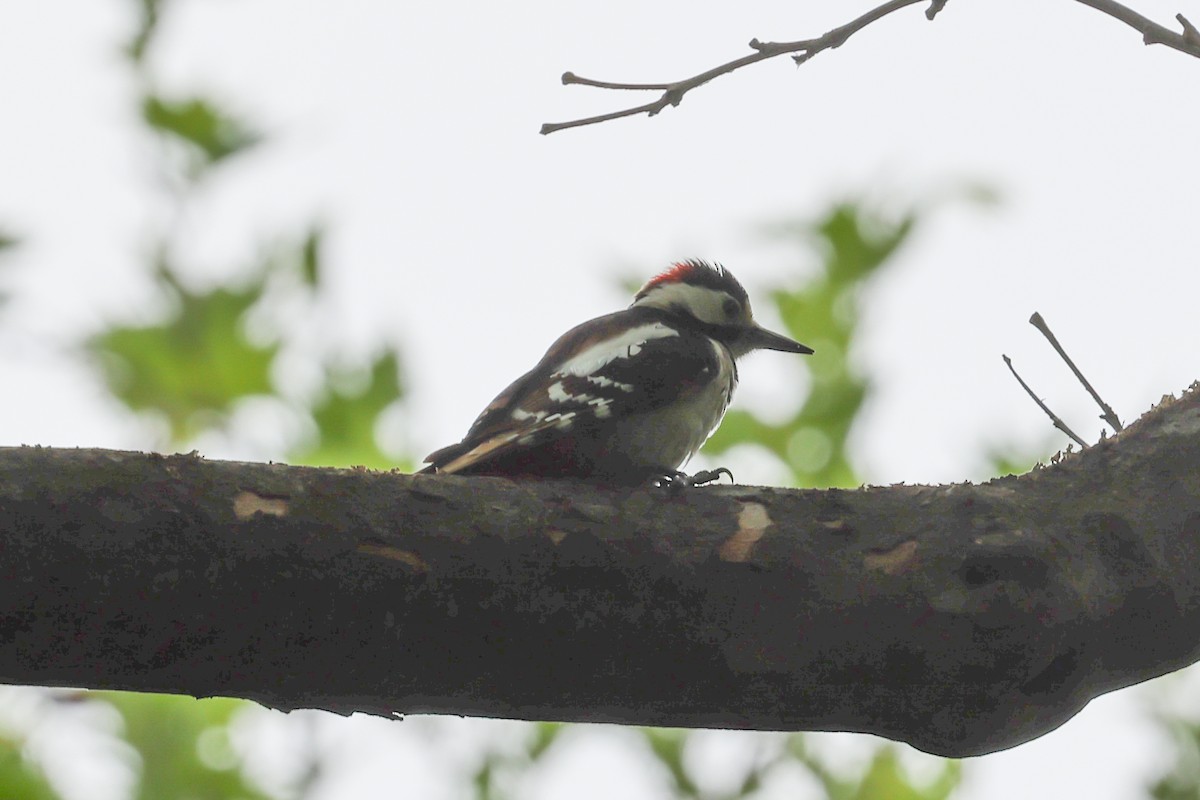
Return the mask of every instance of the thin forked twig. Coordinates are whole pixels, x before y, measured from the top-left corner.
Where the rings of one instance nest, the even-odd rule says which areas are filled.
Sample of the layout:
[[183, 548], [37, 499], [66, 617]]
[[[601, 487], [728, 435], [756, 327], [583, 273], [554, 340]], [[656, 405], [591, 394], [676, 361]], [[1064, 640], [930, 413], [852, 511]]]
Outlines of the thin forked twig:
[[1115, 411], [1103, 400], [1067, 354], [1040, 314], [1035, 312], [1028, 321], [1041, 332], [1099, 406], [1103, 412], [1101, 418], [1111, 425], [1115, 432], [1119, 432], [1124, 429]]
[[798, 65], [822, 51], [839, 47], [852, 35], [873, 22], [899, 9], [920, 3], [931, 3], [925, 15], [932, 20], [948, 0], [891, 0], [844, 25], [835, 28], [816, 38], [784, 43], [764, 42], [754, 39], [749, 45], [755, 52], [725, 63], [686, 79], [668, 83], [627, 83], [600, 81], [581, 77], [569, 72], [562, 74], [563, 85], [575, 84], [614, 90], [661, 91], [662, 95], [654, 101], [610, 113], [558, 123], [544, 123], [539, 132], [546, 134], [565, 129], [584, 126], [644, 113], [652, 117], [669, 106], [677, 106], [687, 92], [721, 76], [754, 63], [790, 53]]
[[[655, 116], [669, 106], [678, 106], [686, 93], [714, 79], [755, 63], [789, 53], [798, 66], [822, 51], [838, 47], [855, 33], [885, 16], [910, 5], [927, 2], [926, 18], [933, 20], [949, 0], [891, 0], [861, 16], [816, 38], [789, 42], [764, 42], [754, 39], [748, 44], [755, 52], [730, 61], [683, 80], [665, 83], [632, 83], [601, 81], [582, 77], [567, 71], [562, 76], [563, 85], [574, 84], [612, 90], [657, 91], [662, 93], [660, 97], [647, 103], [604, 114], [558, 123], [544, 123], [540, 130], [543, 135], [566, 129], [590, 125], [640, 114]], [[1200, 32], [1182, 13], [1175, 16], [1183, 31], [1179, 33], [1157, 23], [1114, 0], [1075, 0], [1121, 21], [1142, 33], [1144, 44], [1161, 44], [1200, 59]]]
[[1085, 449], [1089, 446], [1076, 434], [1055, 414], [1045, 404], [1030, 388], [1013, 367], [1011, 360], [1007, 355], [1001, 355], [1004, 361], [1018, 382], [1025, 391], [1051, 420], [1054, 426], [1060, 430]]
[[1142, 33], [1144, 44], [1162, 44], [1200, 59], [1200, 33], [1181, 13], [1175, 16], [1183, 29], [1183, 33], [1178, 33], [1157, 23], [1114, 0], [1076, 0], [1076, 1], [1116, 18]]

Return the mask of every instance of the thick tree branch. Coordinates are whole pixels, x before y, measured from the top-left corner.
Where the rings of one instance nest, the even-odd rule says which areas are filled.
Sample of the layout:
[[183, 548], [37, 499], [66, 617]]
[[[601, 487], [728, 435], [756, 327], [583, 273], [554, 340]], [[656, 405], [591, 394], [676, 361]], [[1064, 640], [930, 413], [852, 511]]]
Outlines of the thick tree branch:
[[947, 755], [978, 754], [1015, 745], [1052, 730], [1097, 695], [1188, 665], [1200, 657], [1200, 392], [1196, 386], [1180, 400], [1166, 402], [1120, 434], [1049, 467], [979, 485], [803, 491], [721, 486], [673, 494], [657, 490], [614, 490], [572, 483], [409, 475], [238, 463], [104, 451], [7, 448], [0, 453], [0, 681], [247, 697], [275, 707], [401, 713], [415, 712], [738, 728], [868, 731]]
[[[927, 3], [926, 17], [932, 21], [949, 0], [890, 0], [848, 23], [833, 29], [816, 38], [789, 42], [761, 42], [755, 38], [748, 44], [754, 52], [717, 66], [686, 79], [664, 83], [631, 83], [604, 81], [580, 77], [569, 71], [562, 74], [563, 85], [576, 84], [612, 90], [655, 91], [662, 92], [658, 98], [650, 102], [599, 115], [557, 123], [544, 123], [539, 131], [543, 135], [566, 129], [590, 125], [639, 114], [655, 116], [669, 106], [677, 106], [688, 92], [714, 79], [755, 63], [789, 53], [798, 66], [822, 51], [839, 47], [855, 33], [888, 15], [907, 6]], [[1181, 14], [1175, 15], [1183, 33], [1175, 32], [1112, 0], [1075, 0], [1120, 20], [1142, 33], [1144, 44], [1161, 44], [1193, 56], [1200, 58], [1200, 34], [1192, 23]]]

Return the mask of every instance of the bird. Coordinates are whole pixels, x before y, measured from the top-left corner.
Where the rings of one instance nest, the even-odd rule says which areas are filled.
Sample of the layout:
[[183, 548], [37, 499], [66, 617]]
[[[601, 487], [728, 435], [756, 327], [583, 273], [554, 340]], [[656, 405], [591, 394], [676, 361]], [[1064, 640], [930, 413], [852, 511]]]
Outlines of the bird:
[[559, 337], [532, 369], [510, 384], [480, 414], [461, 441], [430, 453], [420, 474], [488, 475], [515, 478], [568, 478], [619, 486], [659, 485], [688, 486], [710, 482], [730, 472], [724, 468], [688, 475], [680, 470], [719, 426], [738, 383], [736, 360], [752, 351], [763, 349], [810, 355], [812, 348], [760, 326], [754, 319], [747, 293], [732, 273], [717, 263], [692, 259], [676, 262], [643, 285], [628, 308], [584, 322]]

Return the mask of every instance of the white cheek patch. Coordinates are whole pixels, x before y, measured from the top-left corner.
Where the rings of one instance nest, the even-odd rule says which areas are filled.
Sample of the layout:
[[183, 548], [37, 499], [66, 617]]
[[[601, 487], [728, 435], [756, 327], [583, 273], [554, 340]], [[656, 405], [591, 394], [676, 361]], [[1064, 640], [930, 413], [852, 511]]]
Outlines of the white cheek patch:
[[715, 325], [726, 325], [741, 321], [728, 318], [724, 310], [724, 303], [732, 297], [725, 292], [702, 286], [677, 282], [656, 286], [643, 298], [634, 304], [667, 309], [674, 307], [682, 307], [698, 320]]

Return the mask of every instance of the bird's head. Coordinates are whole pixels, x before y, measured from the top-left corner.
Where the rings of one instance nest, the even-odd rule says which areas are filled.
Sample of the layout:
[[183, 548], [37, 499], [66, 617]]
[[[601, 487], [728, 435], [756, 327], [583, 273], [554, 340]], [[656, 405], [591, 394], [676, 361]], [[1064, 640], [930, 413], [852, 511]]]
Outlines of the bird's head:
[[734, 276], [720, 265], [697, 260], [677, 262], [671, 268], [649, 280], [635, 296], [633, 306], [656, 308], [698, 325], [709, 335], [726, 345], [736, 358], [756, 349], [767, 349], [806, 354], [813, 353], [812, 349], [783, 335], [765, 329], [755, 322], [747, 293]]

